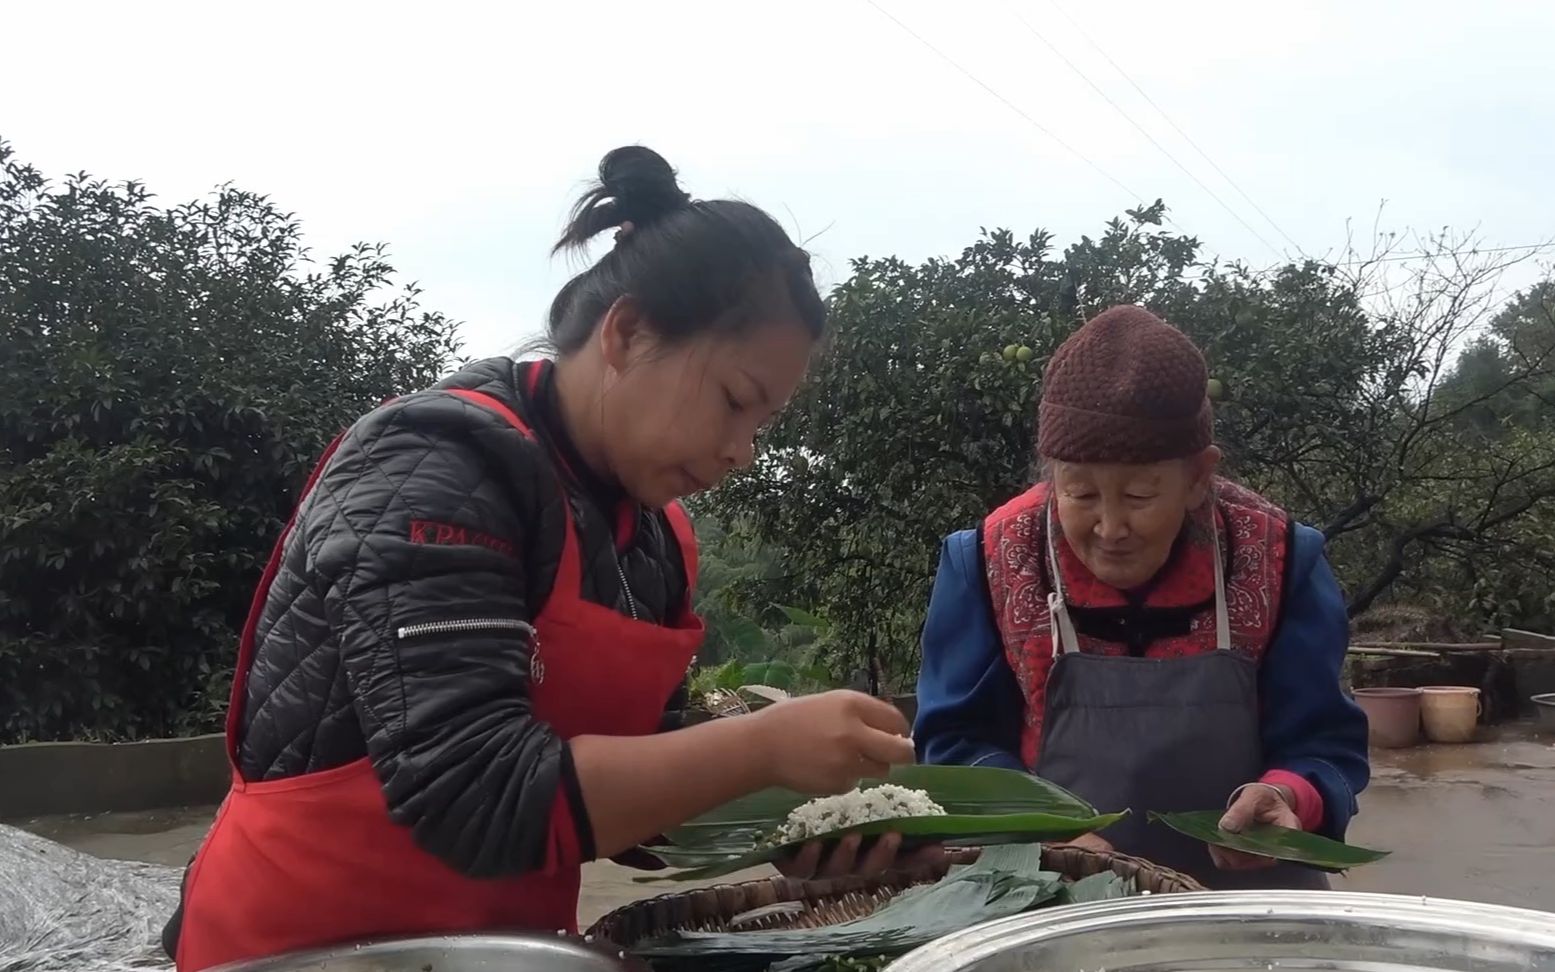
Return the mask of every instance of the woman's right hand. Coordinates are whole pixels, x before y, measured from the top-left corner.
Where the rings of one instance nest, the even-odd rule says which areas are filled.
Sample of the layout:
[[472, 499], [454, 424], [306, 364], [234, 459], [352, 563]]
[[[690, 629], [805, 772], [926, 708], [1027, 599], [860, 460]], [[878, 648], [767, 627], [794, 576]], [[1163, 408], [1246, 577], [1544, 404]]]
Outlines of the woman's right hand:
[[776, 784], [802, 793], [827, 795], [847, 792], [865, 777], [885, 777], [892, 765], [912, 763], [915, 757], [906, 719], [894, 705], [861, 693], [839, 690], [781, 701], [750, 716], [764, 755], [775, 777]]

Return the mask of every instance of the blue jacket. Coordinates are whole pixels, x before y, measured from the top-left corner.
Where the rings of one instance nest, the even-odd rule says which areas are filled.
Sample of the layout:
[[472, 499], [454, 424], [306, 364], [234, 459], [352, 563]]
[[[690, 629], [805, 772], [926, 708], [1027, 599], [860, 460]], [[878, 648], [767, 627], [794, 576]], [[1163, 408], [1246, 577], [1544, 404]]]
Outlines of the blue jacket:
[[[1261, 733], [1267, 767], [1297, 773], [1314, 785], [1324, 802], [1323, 834], [1341, 840], [1357, 807], [1356, 796], [1370, 781], [1366, 717], [1341, 688], [1341, 670], [1348, 643], [1348, 620], [1341, 590], [1324, 554], [1322, 534], [1298, 525], [1289, 555], [1290, 578], [1281, 623], [1260, 665]], [[914, 736], [921, 763], [988, 765], [1026, 771], [1019, 758], [1024, 699], [996, 632], [977, 531], [962, 531], [945, 540], [925, 626]]]

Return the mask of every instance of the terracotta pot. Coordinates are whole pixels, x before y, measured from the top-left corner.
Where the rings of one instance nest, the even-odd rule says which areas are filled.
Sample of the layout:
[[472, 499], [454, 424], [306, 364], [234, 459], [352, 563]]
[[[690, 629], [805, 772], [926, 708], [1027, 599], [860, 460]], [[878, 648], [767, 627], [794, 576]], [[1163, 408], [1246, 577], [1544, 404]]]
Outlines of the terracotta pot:
[[1466, 743], [1474, 740], [1482, 710], [1479, 688], [1460, 686], [1433, 686], [1421, 688], [1421, 717], [1426, 737], [1434, 743]]
[[1420, 737], [1422, 691], [1415, 688], [1363, 688], [1353, 691], [1354, 699], [1367, 715], [1369, 726], [1369, 738], [1372, 745], [1382, 748], [1405, 748], [1418, 744]]

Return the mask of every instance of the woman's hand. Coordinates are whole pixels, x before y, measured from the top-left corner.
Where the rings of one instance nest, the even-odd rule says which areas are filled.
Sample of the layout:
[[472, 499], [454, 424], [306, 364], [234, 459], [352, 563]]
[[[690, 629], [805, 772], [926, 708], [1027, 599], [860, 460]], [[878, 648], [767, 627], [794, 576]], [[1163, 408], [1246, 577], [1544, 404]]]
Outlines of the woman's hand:
[[848, 792], [865, 776], [885, 776], [893, 764], [913, 762], [914, 752], [905, 718], [893, 705], [857, 692], [832, 692], [780, 702], [751, 715], [717, 720], [675, 731], [638, 737], [581, 735], [568, 740], [599, 856], [615, 856], [738, 797], [777, 785], [815, 795]]
[[834, 691], [780, 701], [748, 717], [757, 731], [760, 752], [752, 755], [770, 765], [778, 785], [807, 794], [828, 795], [848, 792], [866, 777], [885, 777], [893, 765], [914, 763], [914, 751], [905, 717], [893, 704], [853, 691]]
[[920, 848], [905, 854], [901, 853], [902, 837], [898, 834], [881, 835], [860, 858], [864, 838], [858, 834], [850, 834], [837, 841], [830, 853], [826, 853], [826, 846], [818, 841], [805, 844], [797, 856], [775, 863], [777, 868], [784, 876], [803, 879], [849, 876], [875, 877], [888, 872], [930, 867], [944, 860], [944, 849], [937, 845]]
[[[1283, 787], [1256, 782], [1243, 788], [1220, 821], [1221, 830], [1239, 834], [1256, 823], [1301, 830], [1301, 823], [1294, 809], [1294, 795]], [[1214, 863], [1219, 869], [1229, 871], [1243, 871], [1267, 869], [1279, 863], [1272, 858], [1219, 847], [1211, 845], [1209, 849]]]
[[1115, 848], [1106, 839], [1095, 833], [1091, 833], [1055, 846], [1070, 846], [1108, 854], [1115, 853]]

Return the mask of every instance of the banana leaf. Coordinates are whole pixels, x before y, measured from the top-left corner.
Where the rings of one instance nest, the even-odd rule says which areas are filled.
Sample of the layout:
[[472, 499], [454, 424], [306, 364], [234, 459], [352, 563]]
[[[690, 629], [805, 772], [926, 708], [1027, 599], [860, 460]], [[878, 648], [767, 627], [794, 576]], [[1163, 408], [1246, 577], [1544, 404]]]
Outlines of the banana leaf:
[[[898, 768], [885, 780], [865, 781], [864, 788], [888, 782], [925, 791], [948, 815], [879, 821], [833, 832], [836, 838], [855, 832], [868, 837], [896, 832], [912, 843], [989, 845], [1067, 840], [1108, 827], [1122, 815], [1100, 815], [1091, 805], [1056, 785], [1027, 774], [987, 767], [911, 766]], [[667, 834], [670, 845], [644, 848], [669, 867], [683, 869], [678, 873], [638, 877], [637, 882], [699, 880], [723, 876], [796, 854], [804, 842], [770, 846], [766, 841], [808, 797], [776, 788], [760, 792], [725, 805]]]
[[781, 964], [785, 970], [821, 964], [828, 956], [898, 955], [942, 936], [982, 922], [1020, 913], [1057, 900], [1063, 884], [1059, 874], [1042, 870], [1040, 846], [989, 847], [975, 863], [955, 868], [940, 882], [907, 890], [868, 916], [825, 928], [742, 932], [680, 932], [654, 939], [632, 950], [658, 967], [694, 967], [705, 970], [749, 966], [748, 958], [758, 957]]
[[1298, 830], [1268, 825], [1255, 825], [1242, 833], [1225, 832], [1218, 826], [1223, 813], [1219, 811], [1196, 811], [1176, 813], [1150, 813], [1150, 821], [1161, 823], [1182, 834], [1212, 845], [1331, 871], [1341, 871], [1376, 862], [1388, 856], [1389, 852], [1357, 847]]

